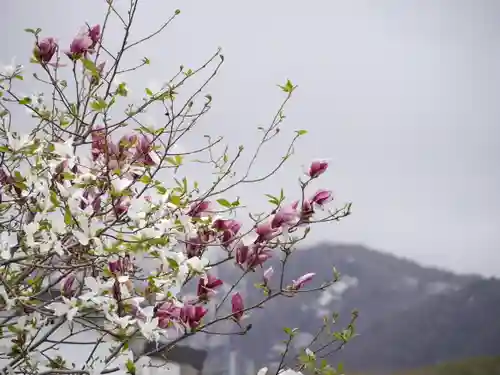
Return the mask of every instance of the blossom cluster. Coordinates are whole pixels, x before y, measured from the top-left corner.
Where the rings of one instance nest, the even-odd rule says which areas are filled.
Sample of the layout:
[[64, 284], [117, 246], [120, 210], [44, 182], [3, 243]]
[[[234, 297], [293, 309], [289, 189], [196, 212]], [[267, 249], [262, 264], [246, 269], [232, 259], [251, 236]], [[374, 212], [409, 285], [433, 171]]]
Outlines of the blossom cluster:
[[[167, 339], [187, 337], [221, 320], [232, 320], [236, 330], [252, 309], [279, 295], [294, 296], [315, 278], [315, 272], [306, 272], [303, 276], [272, 278], [275, 270], [266, 264], [268, 260], [287, 253], [301, 240], [295, 233], [302, 233], [302, 240], [315, 222], [338, 220], [349, 212], [330, 211], [327, 206], [333, 199], [332, 191], [324, 189], [309, 193], [308, 185], [328, 170], [328, 161], [313, 161], [304, 176], [295, 201], [285, 202], [284, 197], [271, 199], [274, 208], [247, 225], [234, 212], [240, 202], [230, 203], [216, 188], [200, 193], [197, 182], [161, 181], [157, 174], [169, 164], [177, 169], [182, 165], [182, 156], [171, 154], [171, 134], [185, 134], [170, 122], [158, 131], [142, 126], [132, 130], [127, 122], [140, 112], [127, 111], [125, 120], [111, 124], [108, 114], [112, 106], [124, 93], [122, 86], [113, 91], [109, 81], [115, 78], [121, 53], [108, 72], [99, 53], [103, 27], [99, 24], [83, 29], [64, 52], [76, 71], [81, 68], [82, 78], [76, 104], [67, 97], [56, 73], [62, 68], [59, 44], [54, 37], [39, 38], [39, 30], [33, 32], [36, 37], [32, 61], [42, 67], [59, 98], [50, 105], [15, 94], [11, 86], [15, 77], [21, 77], [21, 69], [15, 69], [11, 75], [0, 75], [0, 92], [12, 103], [26, 106], [40, 123], [30, 134], [21, 135], [11, 130], [5, 119], [11, 120], [12, 114], [6, 109], [1, 117], [0, 214], [1, 222], [0, 265], [0, 309], [9, 317], [1, 324], [14, 334], [3, 337], [11, 368], [37, 374], [38, 363], [31, 354], [38, 353], [35, 331], [54, 318], [61, 323], [89, 324], [89, 315], [105, 317], [105, 325], [92, 328], [100, 335], [116, 343], [117, 353], [125, 353], [125, 344], [136, 335], [163, 345]], [[232, 284], [221, 303], [229, 302], [228, 313], [222, 316], [211, 302], [226, 282], [217, 276], [215, 268], [220, 263], [233, 264], [240, 273], [259, 272], [265, 296], [262, 302], [253, 306], [246, 303], [244, 291]], [[170, 100], [183, 82], [152, 98], [140, 110], [156, 102], [164, 104]], [[190, 280], [197, 284], [195, 295], [189, 296], [185, 291]], [[211, 248], [219, 249], [218, 260], [210, 259], [208, 253]], [[126, 132], [122, 137], [116, 137], [118, 128]]]

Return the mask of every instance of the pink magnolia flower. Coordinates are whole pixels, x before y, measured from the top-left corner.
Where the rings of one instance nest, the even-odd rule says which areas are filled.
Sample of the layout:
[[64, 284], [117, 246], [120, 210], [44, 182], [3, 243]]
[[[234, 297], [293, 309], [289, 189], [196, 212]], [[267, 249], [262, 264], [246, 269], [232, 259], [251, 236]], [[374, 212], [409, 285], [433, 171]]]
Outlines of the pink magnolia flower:
[[70, 45], [70, 48], [68, 56], [72, 59], [77, 59], [88, 53], [91, 48], [93, 44], [93, 40], [86, 34], [78, 34], [73, 40]]
[[267, 285], [272, 277], [274, 273], [273, 267], [271, 265], [270, 267], [266, 269], [263, 275], [264, 284]]
[[143, 134], [139, 139], [136, 145], [136, 154], [134, 158], [135, 160], [148, 166], [158, 165], [158, 157], [153, 149], [153, 143], [149, 136]]
[[127, 212], [131, 204], [131, 198], [127, 196], [121, 196], [115, 203], [114, 209], [116, 214], [116, 215], [120, 216]]
[[243, 299], [240, 294], [239, 292], [233, 294], [231, 301], [232, 305], [232, 309], [233, 317], [235, 320], [239, 322], [243, 318], [244, 312], [244, 304]]
[[272, 223], [272, 219], [271, 221], [266, 221], [261, 223], [257, 225], [256, 230], [258, 237], [256, 241], [258, 244], [258, 242], [262, 242], [269, 241], [281, 234], [281, 229], [278, 227], [273, 227]]
[[189, 216], [198, 218], [202, 216], [202, 214], [206, 212], [210, 212], [211, 204], [211, 202], [207, 200], [208, 201], [195, 202], [191, 204], [190, 209], [187, 214]]
[[331, 191], [321, 189], [317, 191], [311, 199], [311, 201], [321, 206], [322, 205], [329, 202], [334, 199]]
[[92, 152], [92, 158], [94, 161], [98, 159], [100, 155], [107, 154], [107, 146], [106, 133], [104, 127], [96, 127], [91, 131], [92, 147], [91, 154]]
[[95, 48], [96, 45], [99, 41], [100, 43], [101, 35], [101, 26], [98, 24], [90, 28], [88, 32], [88, 37], [91, 39], [92, 43], [91, 47], [92, 49]]
[[157, 307], [155, 310], [155, 317], [159, 319], [158, 326], [163, 329], [164, 329], [169, 327], [170, 323], [180, 319], [181, 313], [181, 307], [177, 306], [171, 302], [165, 302]]
[[206, 300], [215, 293], [214, 289], [222, 285], [223, 281], [207, 273], [206, 277], [201, 277], [198, 284], [197, 293], [198, 297], [202, 300]]
[[138, 141], [138, 139], [137, 135], [131, 134], [133, 135], [126, 135], [121, 138], [119, 142], [119, 151], [120, 153], [124, 153], [130, 149], [131, 147], [135, 146]]
[[267, 249], [261, 246], [255, 246], [249, 254], [246, 262], [249, 269], [253, 269], [258, 266], [262, 266], [266, 261], [272, 257], [270, 249]]
[[108, 262], [108, 265], [110, 272], [115, 273], [117, 273], [121, 271], [121, 267], [120, 262], [119, 260], [116, 260]]
[[3, 185], [8, 185], [13, 183], [14, 181], [12, 177], [8, 174], [7, 174], [3, 168], [0, 168], [0, 184]]
[[300, 277], [296, 280], [294, 280], [292, 286], [290, 287], [294, 290], [298, 290], [302, 288], [305, 284], [312, 280], [312, 279], [315, 275], [315, 273], [307, 273]]
[[248, 246], [244, 246], [241, 242], [236, 249], [236, 264], [242, 268], [253, 269], [258, 266], [260, 266], [272, 257], [270, 250], [265, 248], [261, 246], [254, 245], [250, 247]]
[[222, 219], [216, 219], [212, 225], [213, 228], [217, 230], [222, 231], [222, 244], [220, 245], [227, 247], [231, 245], [240, 229], [241, 229], [242, 224], [235, 220], [230, 219], [226, 220]]
[[249, 251], [249, 247], [247, 246], [245, 246], [241, 243], [240, 242], [238, 246], [236, 249], [236, 254], [235, 259], [236, 257], [236, 262], [240, 267], [244, 265], [246, 262], [248, 258]]
[[291, 205], [280, 208], [271, 221], [271, 228], [279, 228], [285, 226], [290, 226], [296, 224], [299, 218], [299, 214], [293, 204]]
[[69, 275], [65, 280], [62, 285], [61, 289], [61, 293], [66, 297], [68, 297], [68, 298], [72, 296], [74, 292], [73, 285], [75, 280], [75, 276], [73, 275]]
[[195, 306], [191, 304], [185, 304], [180, 311], [180, 319], [188, 326], [192, 329], [198, 327], [202, 319], [206, 314], [208, 310], [201, 306]]
[[311, 178], [316, 178], [318, 177], [326, 171], [328, 167], [328, 161], [318, 160], [312, 162], [309, 169], [308, 174]]
[[38, 41], [35, 45], [33, 52], [35, 57], [39, 62], [44, 63], [49, 63], [53, 57], [56, 52], [58, 47], [57, 43], [55, 39], [51, 37], [48, 37]]

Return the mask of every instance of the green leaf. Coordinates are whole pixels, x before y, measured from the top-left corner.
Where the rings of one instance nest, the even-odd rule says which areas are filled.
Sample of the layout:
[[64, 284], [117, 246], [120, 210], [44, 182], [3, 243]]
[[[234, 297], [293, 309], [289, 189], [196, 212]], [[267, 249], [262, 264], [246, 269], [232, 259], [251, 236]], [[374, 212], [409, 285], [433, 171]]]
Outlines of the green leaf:
[[127, 97], [128, 93], [128, 89], [127, 88], [126, 83], [123, 82], [119, 84], [117, 89], [116, 92], [119, 95], [123, 97]]
[[100, 98], [99, 98], [91, 103], [91, 108], [96, 111], [101, 112], [105, 110], [108, 106], [104, 99]]
[[299, 130], [295, 132], [298, 134], [296, 135], [300, 136], [304, 135], [308, 133], [307, 130]]
[[136, 371], [136, 367], [134, 361], [130, 359], [128, 359], [126, 363], [126, 368], [128, 373], [132, 375], [135, 375]]
[[232, 204], [227, 200], [223, 198], [219, 199], [217, 201], [220, 205], [225, 207], [227, 208], [231, 208], [232, 206]]
[[173, 195], [169, 197], [169, 199], [171, 203], [177, 206], [180, 206], [181, 204], [181, 198], [179, 196]]
[[167, 258], [168, 264], [169, 262], [169, 267], [173, 270], [177, 270], [179, 267], [179, 265], [176, 260], [169, 258]]
[[98, 69], [94, 63], [91, 60], [87, 59], [83, 59], [82, 62], [86, 70], [88, 70], [91, 74], [93, 76], [97, 78], [100, 76], [99, 70]]
[[148, 88], [145, 88], [145, 91], [148, 96], [153, 96], [153, 92]]
[[65, 211], [64, 220], [65, 224], [69, 226], [72, 222], [72, 216], [69, 207], [66, 207]]
[[144, 63], [142, 64], [149, 65], [150, 63], [150, 59], [149, 59], [146, 57], [144, 57], [142, 61]]
[[269, 199], [269, 203], [276, 205], [279, 205], [280, 201], [277, 197], [273, 197], [275, 196], [268, 194], [266, 194], [264, 195], [271, 199]]
[[50, 200], [52, 204], [56, 207], [59, 207], [59, 202], [57, 197], [57, 193], [56, 192], [51, 190], [50, 193]]
[[149, 184], [151, 181], [152, 180], [151, 177], [147, 176], [148, 175], [144, 175], [138, 180], [141, 182], [145, 184]]
[[286, 80], [288, 81], [284, 84], [286, 85], [278, 85], [283, 91], [287, 93], [291, 93], [296, 87], [297, 86], [294, 86], [290, 80]]
[[20, 99], [18, 103], [22, 105], [24, 105], [31, 104], [32, 100], [30, 97], [25, 97], [22, 99]]

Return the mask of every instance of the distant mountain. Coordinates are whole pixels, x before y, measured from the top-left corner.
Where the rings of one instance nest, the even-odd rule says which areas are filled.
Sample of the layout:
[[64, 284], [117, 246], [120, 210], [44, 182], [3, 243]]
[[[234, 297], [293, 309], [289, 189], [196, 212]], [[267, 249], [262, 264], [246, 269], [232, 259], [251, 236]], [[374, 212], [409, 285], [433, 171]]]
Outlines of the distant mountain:
[[500, 357], [482, 357], [478, 358], [475, 358], [442, 364], [426, 368], [396, 373], [395, 375], [500, 375]]
[[[473, 357], [500, 355], [500, 282], [496, 280], [480, 280], [460, 290], [429, 298], [406, 311], [393, 314], [383, 321], [369, 328], [362, 339], [353, 342], [351, 351], [346, 350], [344, 359], [353, 369], [385, 371], [390, 370], [410, 369]], [[369, 363], [357, 363], [361, 353], [364, 359], [369, 359]]]
[[[356, 327], [360, 335], [332, 358], [332, 362], [343, 361], [347, 369], [358, 371], [389, 371], [423, 367], [445, 361], [484, 355], [500, 354], [500, 281], [483, 279], [472, 275], [458, 275], [442, 270], [423, 267], [411, 261], [369, 249], [362, 246], [324, 243], [307, 249], [297, 251], [286, 266], [286, 277], [288, 282], [307, 272], [316, 272], [315, 285], [332, 278], [332, 266], [336, 267], [343, 276], [341, 280], [324, 292], [302, 294], [295, 298], [279, 298], [266, 304], [265, 311], [254, 311], [248, 321], [253, 327], [245, 336], [225, 336], [209, 341], [208, 347], [213, 348], [210, 363], [216, 363], [219, 368], [221, 351], [237, 350], [239, 358], [250, 359], [256, 367], [276, 360], [280, 349], [279, 344], [284, 338], [283, 327], [297, 327], [302, 332], [298, 340], [300, 344], [305, 344], [317, 330], [322, 316], [336, 312], [340, 313], [339, 328], [349, 320], [351, 311], [356, 308], [360, 312]], [[260, 301], [262, 294], [253, 284], [261, 279], [262, 270], [257, 270], [240, 290], [244, 295], [248, 305]], [[236, 280], [240, 275], [233, 266], [221, 270], [223, 280]], [[280, 262], [276, 259], [268, 263], [278, 267]]]

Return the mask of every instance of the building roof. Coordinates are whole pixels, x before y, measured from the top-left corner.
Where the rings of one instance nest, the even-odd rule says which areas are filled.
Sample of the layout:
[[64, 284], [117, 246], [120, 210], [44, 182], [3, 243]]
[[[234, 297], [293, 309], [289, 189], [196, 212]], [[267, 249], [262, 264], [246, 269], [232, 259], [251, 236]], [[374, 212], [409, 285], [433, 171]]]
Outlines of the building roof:
[[[152, 357], [160, 357], [168, 360], [174, 362], [181, 364], [186, 364], [191, 366], [195, 369], [199, 371], [203, 370], [204, 363], [209, 353], [205, 350], [197, 349], [187, 346], [182, 346], [178, 345], [168, 350], [163, 350], [157, 351], [150, 355]], [[156, 347], [156, 343], [151, 342], [146, 345], [146, 352], [150, 352], [155, 351]]]

